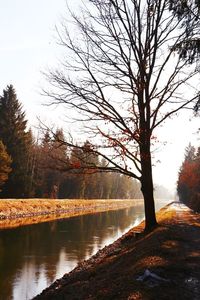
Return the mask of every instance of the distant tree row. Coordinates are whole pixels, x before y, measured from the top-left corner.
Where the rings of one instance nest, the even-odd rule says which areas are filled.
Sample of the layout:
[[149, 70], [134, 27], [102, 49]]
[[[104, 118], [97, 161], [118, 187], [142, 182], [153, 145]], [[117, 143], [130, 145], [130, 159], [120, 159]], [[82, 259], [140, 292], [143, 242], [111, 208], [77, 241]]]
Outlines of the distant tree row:
[[[107, 173], [103, 172], [100, 173], [93, 170], [93, 164], [103, 166], [106, 162], [103, 160], [99, 160], [98, 156], [90, 153], [89, 149], [93, 146], [87, 141], [84, 144], [85, 150], [79, 148], [78, 145], [69, 151], [63, 142], [65, 138], [62, 130], [58, 129], [53, 136], [47, 129], [40, 144], [35, 144], [34, 149], [32, 172], [33, 175], [32, 182], [35, 197], [54, 198], [79, 198], [87, 199], [96, 198], [100, 199], [117, 198], [141, 198], [140, 186], [138, 182], [120, 174], [108, 172]], [[82, 167], [87, 164], [88, 168], [86, 169]]]
[[[135, 180], [119, 174], [108, 172], [97, 173], [93, 168], [94, 165], [106, 166], [106, 161], [100, 160], [98, 156], [93, 154], [90, 150], [92, 146], [87, 140], [84, 144], [84, 150], [78, 145], [69, 151], [63, 142], [65, 138], [62, 130], [58, 129], [54, 135], [48, 130], [44, 133], [40, 142], [35, 141], [31, 131], [27, 129], [27, 121], [21, 105], [17, 98], [16, 93], [12, 85], [3, 90], [3, 94], [0, 98], [0, 186], [1, 190], [0, 195], [1, 198], [19, 198], [34, 197], [57, 198], [105, 198], [141, 198], [140, 187], [139, 183]], [[87, 164], [88, 168], [83, 167]]]
[[190, 144], [188, 144], [190, 145], [186, 148], [184, 161], [180, 169], [178, 180], [177, 189], [180, 200], [181, 201], [193, 209], [197, 211], [200, 211], [200, 147], [197, 149]]

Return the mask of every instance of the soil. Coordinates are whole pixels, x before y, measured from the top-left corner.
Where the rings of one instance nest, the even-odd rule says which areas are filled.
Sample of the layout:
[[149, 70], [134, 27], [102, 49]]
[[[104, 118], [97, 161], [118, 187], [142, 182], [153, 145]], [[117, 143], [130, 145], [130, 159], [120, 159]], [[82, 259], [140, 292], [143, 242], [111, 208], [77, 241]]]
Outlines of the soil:
[[90, 300], [99, 299], [114, 300], [121, 299], [136, 300], [134, 299], [153, 300], [200, 300], [200, 215], [195, 213], [182, 204], [178, 203], [172, 203], [164, 208], [158, 213], [157, 218], [159, 222], [159, 226], [149, 233], [143, 233], [144, 223], [132, 229], [113, 244], [107, 246], [88, 260], [80, 263], [75, 269], [58, 280], [40, 294], [34, 298], [35, 300], [46, 299], [50, 299], [54, 300], [61, 299], [71, 300], [80, 299]]

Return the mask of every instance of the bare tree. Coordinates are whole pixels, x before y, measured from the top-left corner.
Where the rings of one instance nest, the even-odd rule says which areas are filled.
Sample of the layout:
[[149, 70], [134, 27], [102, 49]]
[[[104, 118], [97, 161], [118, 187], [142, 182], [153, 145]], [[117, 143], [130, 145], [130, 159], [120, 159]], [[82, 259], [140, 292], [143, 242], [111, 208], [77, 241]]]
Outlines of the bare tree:
[[[58, 31], [61, 44], [66, 48], [66, 58], [63, 58], [61, 67], [48, 73], [48, 78], [53, 88], [46, 93], [51, 97], [51, 104], [64, 104], [69, 109], [73, 109], [78, 113], [76, 120], [84, 124], [85, 131], [89, 134], [91, 143], [97, 145], [88, 149], [106, 159], [107, 163], [104, 167], [96, 165], [89, 165], [93, 170], [118, 172], [134, 178], [141, 182], [141, 189], [144, 197], [145, 209], [146, 229], [150, 229], [157, 225], [155, 213], [153, 190], [151, 145], [154, 138], [153, 133], [156, 128], [180, 109], [193, 106], [193, 101], [197, 98], [196, 91], [192, 86], [193, 81], [197, 71], [187, 64], [187, 57], [184, 61], [175, 51], [176, 47], [183, 38], [181, 25], [184, 18], [178, 18], [169, 11], [169, 0], [89, 0], [80, 17], [70, 11], [73, 22], [68, 26], [64, 21], [62, 30]], [[71, 141], [67, 143], [70, 147], [78, 146]]]

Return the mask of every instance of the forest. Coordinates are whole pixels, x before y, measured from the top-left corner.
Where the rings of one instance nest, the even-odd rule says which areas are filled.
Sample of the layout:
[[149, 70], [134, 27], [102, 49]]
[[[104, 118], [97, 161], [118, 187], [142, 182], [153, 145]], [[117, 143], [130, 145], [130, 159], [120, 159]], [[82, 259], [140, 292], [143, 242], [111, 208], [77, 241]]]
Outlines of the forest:
[[[62, 198], [93, 199], [124, 198], [141, 198], [140, 186], [138, 182], [128, 177], [116, 173], [106, 172], [95, 172], [92, 168], [93, 164], [103, 167], [106, 163], [103, 159], [99, 159], [99, 157], [78, 147], [78, 145], [72, 149], [68, 149], [64, 143], [65, 137], [62, 129], [57, 129], [54, 134], [48, 129], [42, 132], [41, 137], [36, 140], [30, 128], [28, 131], [27, 121], [23, 110], [21, 104], [18, 100], [14, 87], [10, 84], [3, 92], [3, 96], [0, 97], [0, 185], [1, 189], [0, 198]], [[89, 150], [92, 145], [86, 140], [84, 144], [84, 148]], [[81, 168], [86, 162], [89, 167], [86, 169]]]
[[[103, 168], [106, 169], [107, 161], [88, 151], [93, 146], [86, 140], [82, 148], [78, 145], [71, 149], [64, 144], [65, 137], [62, 129], [57, 129], [54, 134], [49, 128], [41, 131], [40, 138], [36, 139], [30, 129], [28, 129], [26, 117], [21, 104], [17, 98], [14, 87], [10, 84], [3, 92], [3, 96], [0, 97], [0, 198], [39, 198], [100, 199], [142, 199], [140, 183], [135, 179], [113, 172], [104, 171]], [[155, 186], [155, 198], [169, 198], [169, 192], [163, 186]], [[101, 167], [103, 171], [99, 172], [93, 169], [93, 165]]]

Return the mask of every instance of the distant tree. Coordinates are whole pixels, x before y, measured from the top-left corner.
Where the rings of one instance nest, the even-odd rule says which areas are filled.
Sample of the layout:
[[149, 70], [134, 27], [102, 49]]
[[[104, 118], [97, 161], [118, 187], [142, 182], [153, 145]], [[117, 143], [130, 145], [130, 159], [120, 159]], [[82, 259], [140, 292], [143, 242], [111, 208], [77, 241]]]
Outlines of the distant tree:
[[65, 175], [62, 173], [63, 166], [67, 164], [67, 149], [65, 144], [63, 141], [65, 140], [64, 135], [62, 130], [58, 129], [52, 137], [50, 131], [46, 130], [42, 139], [42, 143], [38, 147], [37, 169], [36, 184], [36, 194], [38, 197], [53, 198], [59, 198], [59, 193], [60, 185]]
[[99, 179], [96, 173], [97, 173], [94, 167], [100, 165], [99, 162], [99, 158], [97, 154], [90, 150], [94, 149], [93, 148], [92, 144], [90, 144], [90, 142], [86, 140], [83, 146], [82, 153], [81, 157], [84, 168], [82, 172], [82, 189], [83, 187], [82, 196], [84, 198], [98, 198], [97, 193], [98, 183], [99, 185], [98, 179]]
[[47, 190], [47, 183], [45, 179], [46, 178], [48, 177], [47, 172], [48, 159], [48, 155], [50, 144], [51, 139], [49, 131], [47, 130], [42, 138], [41, 145], [38, 141], [37, 143], [35, 151], [35, 169], [34, 173], [35, 191], [35, 197], [49, 197]]
[[[11, 167], [10, 167], [12, 160], [10, 156], [8, 154], [6, 150], [6, 148], [2, 142], [1, 140], [0, 143], [0, 189], [6, 181], [7, 181], [9, 173], [11, 172]], [[1, 188], [0, 190], [1, 192]]]
[[[146, 229], [150, 229], [157, 225], [155, 213], [153, 190], [152, 165], [151, 147], [155, 137], [153, 133], [158, 126], [162, 124], [181, 109], [187, 106], [193, 107], [193, 101], [197, 99], [196, 90], [191, 88], [189, 95], [184, 96], [184, 86], [191, 86], [197, 71], [192, 65], [190, 69], [186, 68], [191, 57], [183, 59], [175, 51], [182, 41], [182, 36], [186, 37], [183, 26], [183, 19], [177, 18], [170, 12], [171, 6], [171, 1], [162, 0], [148, 1], [132, 0], [112, 0], [108, 1], [96, 0], [89, 0], [82, 17], [72, 13], [73, 23], [76, 27], [76, 37], [72, 33], [72, 22], [68, 31], [66, 23], [60, 35], [61, 44], [65, 47], [67, 54], [59, 70], [50, 72], [48, 77], [53, 86], [53, 90], [46, 93], [51, 97], [54, 104], [59, 103], [76, 111], [76, 119], [85, 125], [85, 130], [93, 143], [98, 145], [90, 150], [107, 160], [107, 167], [96, 166], [96, 170], [108, 170], [132, 177], [140, 181], [145, 205]], [[72, 141], [67, 143], [71, 148], [76, 146]]]
[[83, 174], [79, 172], [79, 169], [81, 165], [81, 161], [80, 160], [82, 152], [78, 150], [80, 149], [73, 148], [75, 149], [71, 149], [71, 151], [69, 155], [69, 165], [72, 166], [76, 166], [75, 170], [73, 168], [66, 172], [60, 186], [60, 194], [61, 198], [80, 198], [81, 196], [81, 192], [80, 192], [82, 184], [82, 176]]
[[27, 131], [27, 122], [25, 119], [25, 114], [22, 110], [22, 106], [18, 100], [14, 89], [12, 85], [9, 85], [3, 92], [3, 96], [0, 97], [0, 138], [6, 147], [8, 154], [12, 157], [12, 162], [11, 166], [12, 170], [7, 181], [3, 187], [1, 197], [17, 198], [22, 197], [28, 197], [30, 193], [30, 174], [28, 166], [29, 148], [31, 141], [31, 136], [29, 131]]
[[141, 199], [142, 197], [141, 188], [140, 183], [133, 179], [133, 178], [115, 173], [109, 173], [107, 174], [108, 178], [106, 178], [106, 184], [108, 181], [109, 185], [107, 183], [106, 185], [106, 189], [107, 193], [109, 190], [109, 197], [107, 198], [120, 199]]
[[179, 174], [177, 185], [177, 189], [180, 200], [187, 205], [194, 209], [198, 211], [200, 211], [200, 162], [199, 151], [195, 155], [194, 150], [195, 148], [190, 144], [186, 149], [185, 158], [180, 169]]
[[189, 145], [186, 147], [185, 152], [184, 160], [180, 169], [179, 174], [177, 186], [177, 190], [180, 198], [183, 203], [184, 201], [187, 205], [189, 203], [191, 196], [191, 192], [195, 190], [199, 180], [197, 174], [197, 170], [198, 166], [195, 153], [196, 152], [195, 147], [191, 145], [191, 143], [189, 143]]
[[132, 198], [131, 196], [131, 192], [133, 183], [133, 179], [123, 175], [121, 175], [119, 179], [119, 183], [118, 188], [119, 192], [118, 193], [118, 198], [122, 199], [125, 198], [123, 199], [128, 199]]
[[54, 133], [53, 139], [51, 142], [51, 146], [49, 154], [49, 169], [52, 173], [52, 184], [50, 196], [52, 198], [58, 198], [59, 196], [60, 185], [62, 181], [65, 176], [65, 174], [63, 174], [62, 170], [67, 163], [68, 165], [67, 147], [66, 147], [64, 134], [62, 129], [57, 129], [55, 135]]
[[84, 198], [88, 197], [89, 191], [89, 184], [91, 188], [91, 183], [90, 178], [88, 178], [89, 173], [92, 177], [92, 172], [94, 172], [90, 169], [93, 167], [93, 158], [94, 154], [90, 152], [90, 147], [91, 145], [86, 141], [84, 145], [83, 149], [77, 145], [73, 148], [72, 147], [68, 168], [70, 170], [71, 178], [70, 176], [71, 184], [71, 194], [74, 194], [75, 198]]
[[[101, 172], [100, 174], [99, 172], [98, 178], [99, 182], [98, 187], [98, 194], [100, 199], [107, 199], [112, 198], [112, 194], [113, 178], [116, 174], [112, 174], [112, 176], [111, 177], [111, 173], [107, 172]], [[108, 165], [107, 161], [103, 158], [100, 162], [100, 164], [104, 169]]]
[[29, 183], [30, 196], [32, 197], [32, 198], [36, 196], [37, 192], [36, 190], [38, 186], [38, 168], [40, 152], [40, 147], [37, 139], [36, 141], [31, 130], [29, 130], [29, 146], [28, 165]]
[[189, 145], [186, 147], [185, 152], [185, 162], [190, 162], [194, 161], [194, 160], [196, 156], [196, 151], [195, 147], [191, 145], [191, 143], [189, 143]]

